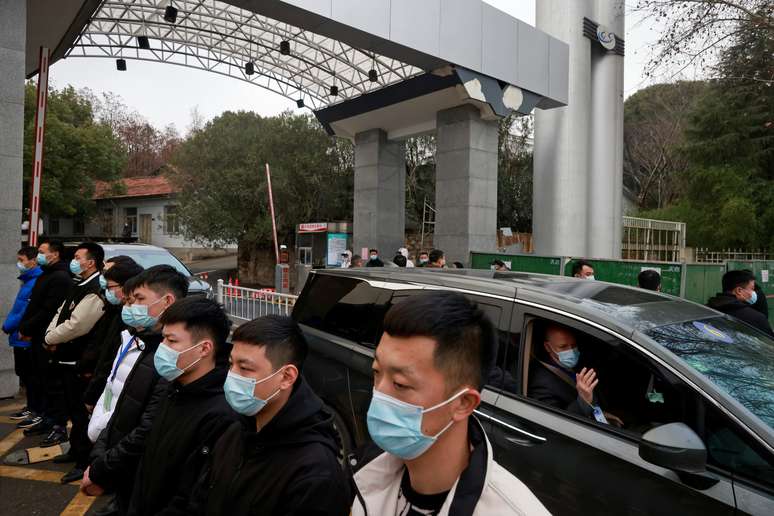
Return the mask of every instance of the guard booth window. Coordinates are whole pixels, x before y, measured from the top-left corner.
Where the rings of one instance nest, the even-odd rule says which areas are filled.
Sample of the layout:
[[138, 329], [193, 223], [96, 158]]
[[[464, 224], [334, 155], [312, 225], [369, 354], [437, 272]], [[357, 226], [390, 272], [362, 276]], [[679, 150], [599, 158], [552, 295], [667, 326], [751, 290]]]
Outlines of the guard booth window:
[[312, 277], [305, 288], [309, 295], [299, 298], [304, 301], [295, 305], [293, 312], [294, 317], [298, 323], [374, 348], [381, 335], [382, 321], [388, 308], [389, 294], [382, 290], [371, 286], [367, 283], [356, 279], [318, 274]]

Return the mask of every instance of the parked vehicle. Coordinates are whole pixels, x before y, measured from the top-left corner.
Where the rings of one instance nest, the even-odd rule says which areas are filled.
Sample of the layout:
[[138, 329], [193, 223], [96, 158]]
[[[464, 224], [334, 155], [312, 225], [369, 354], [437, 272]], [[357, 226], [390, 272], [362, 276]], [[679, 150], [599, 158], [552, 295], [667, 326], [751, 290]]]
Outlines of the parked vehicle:
[[[311, 346], [304, 374], [333, 412], [347, 452], [369, 441], [365, 419], [372, 392], [371, 364], [385, 312], [395, 303], [411, 303], [412, 297], [431, 288], [459, 291], [477, 302], [499, 330], [498, 364], [482, 392], [483, 401], [476, 413], [491, 439], [496, 460], [527, 484], [553, 514], [774, 514], [774, 341], [748, 325], [703, 306], [676, 297], [613, 284], [537, 274], [469, 270], [373, 269], [314, 270], [294, 308], [293, 317], [301, 324]], [[530, 398], [528, 377], [538, 350], [543, 347], [542, 332], [548, 323], [565, 325], [576, 334], [582, 363], [598, 370], [598, 393], [607, 401], [603, 408], [624, 420], [621, 428], [578, 416]]]
[[209, 283], [193, 275], [189, 269], [173, 255], [165, 249], [160, 247], [144, 244], [135, 243], [127, 244], [105, 243], [100, 243], [104, 250], [106, 259], [114, 256], [123, 255], [131, 257], [140, 265], [145, 268], [157, 265], [170, 265], [183, 274], [189, 279], [189, 295], [204, 295], [209, 298], [213, 298], [213, 289]]

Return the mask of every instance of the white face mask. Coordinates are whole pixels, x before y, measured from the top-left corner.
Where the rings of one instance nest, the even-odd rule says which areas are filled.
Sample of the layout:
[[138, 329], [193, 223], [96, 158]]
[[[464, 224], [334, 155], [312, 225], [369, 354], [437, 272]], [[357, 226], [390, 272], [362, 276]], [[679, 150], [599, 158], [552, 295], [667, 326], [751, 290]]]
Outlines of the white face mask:
[[592, 274], [593, 275], [586, 276], [585, 279], [588, 280], [593, 281], [595, 280], [595, 276]]

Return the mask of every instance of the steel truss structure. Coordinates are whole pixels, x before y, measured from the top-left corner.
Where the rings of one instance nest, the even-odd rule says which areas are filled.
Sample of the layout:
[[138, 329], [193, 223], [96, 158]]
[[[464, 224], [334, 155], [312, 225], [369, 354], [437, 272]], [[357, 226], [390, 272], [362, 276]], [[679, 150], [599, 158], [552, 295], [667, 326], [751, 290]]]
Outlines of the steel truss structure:
[[[317, 109], [399, 82], [424, 72], [418, 68], [388, 57], [357, 49], [341, 42], [216, 0], [104, 0], [67, 53], [65, 57], [96, 57], [168, 63], [211, 72], [242, 80], [277, 93], [304, 106]], [[175, 23], [171, 23], [163, 18], [169, 5], [177, 10]], [[249, 75], [247, 63], [251, 63], [255, 73]], [[147, 48], [139, 47], [145, 37], [148, 43]]]

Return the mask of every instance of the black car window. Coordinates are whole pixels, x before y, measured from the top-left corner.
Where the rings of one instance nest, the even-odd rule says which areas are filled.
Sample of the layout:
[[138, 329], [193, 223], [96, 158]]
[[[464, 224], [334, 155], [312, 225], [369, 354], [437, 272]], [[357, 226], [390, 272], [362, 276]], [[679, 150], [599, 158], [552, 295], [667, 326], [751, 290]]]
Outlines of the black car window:
[[321, 274], [316, 274], [310, 279], [293, 311], [293, 316], [297, 322], [374, 348], [381, 333], [382, 320], [390, 305], [379, 298], [388, 299], [384, 291], [357, 279]]

